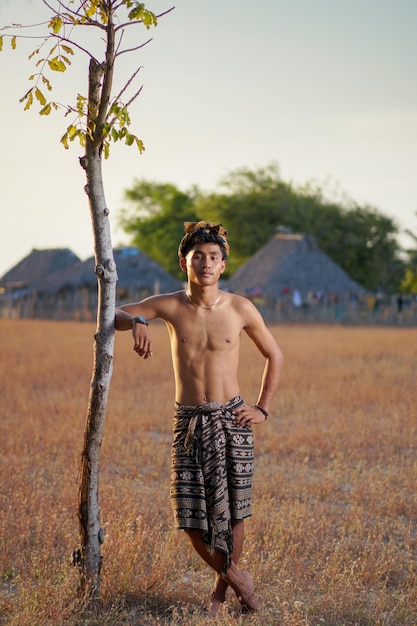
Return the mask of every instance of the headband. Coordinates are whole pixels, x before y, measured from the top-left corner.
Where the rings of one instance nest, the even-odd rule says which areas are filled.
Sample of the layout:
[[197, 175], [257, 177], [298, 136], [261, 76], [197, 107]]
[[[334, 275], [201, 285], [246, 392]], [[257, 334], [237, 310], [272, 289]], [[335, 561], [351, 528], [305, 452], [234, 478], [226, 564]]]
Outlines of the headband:
[[187, 252], [194, 244], [194, 239], [196, 243], [201, 238], [208, 235], [213, 236], [213, 241], [224, 248], [227, 257], [229, 253], [229, 245], [227, 239], [228, 234], [226, 229], [224, 229], [222, 225], [209, 222], [200, 221], [198, 222], [185, 222], [184, 225], [185, 234], [180, 243], [178, 253], [180, 257], [185, 257]]

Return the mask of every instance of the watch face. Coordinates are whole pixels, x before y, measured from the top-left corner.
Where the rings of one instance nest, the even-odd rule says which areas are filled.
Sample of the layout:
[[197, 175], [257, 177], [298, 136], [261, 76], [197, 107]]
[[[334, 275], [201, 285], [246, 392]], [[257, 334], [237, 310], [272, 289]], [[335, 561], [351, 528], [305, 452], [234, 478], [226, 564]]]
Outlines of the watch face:
[[146, 325], [148, 325], [148, 321], [145, 317], [141, 316], [136, 316], [135, 319], [136, 322]]

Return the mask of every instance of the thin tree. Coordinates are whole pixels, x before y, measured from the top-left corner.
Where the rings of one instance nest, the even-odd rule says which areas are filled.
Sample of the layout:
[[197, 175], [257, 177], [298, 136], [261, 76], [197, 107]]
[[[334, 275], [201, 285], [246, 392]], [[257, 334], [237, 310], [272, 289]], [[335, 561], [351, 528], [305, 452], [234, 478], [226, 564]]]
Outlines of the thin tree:
[[[36, 102], [39, 106], [41, 115], [48, 115], [54, 110], [63, 109], [66, 116], [73, 118], [60, 140], [66, 149], [73, 140], [78, 140], [84, 151], [79, 160], [86, 174], [85, 190], [88, 198], [92, 221], [94, 240], [95, 268], [98, 284], [98, 303], [96, 331], [94, 337], [94, 357], [79, 476], [79, 500], [78, 511], [80, 534], [80, 548], [74, 551], [73, 562], [80, 567], [81, 577], [80, 591], [89, 599], [99, 597], [102, 562], [101, 547], [104, 537], [100, 521], [99, 494], [99, 458], [112, 371], [114, 347], [114, 324], [117, 272], [112, 249], [108, 207], [105, 198], [102, 171], [102, 157], [108, 158], [111, 142], [123, 141], [130, 146], [135, 144], [141, 153], [144, 148], [142, 141], [130, 131], [129, 107], [140, 94], [141, 88], [137, 89], [135, 83], [140, 67], [135, 70], [119, 92], [114, 95], [112, 89], [116, 60], [124, 54], [136, 52], [151, 40], [129, 47], [122, 46], [128, 28], [142, 26], [148, 29], [157, 25], [157, 16], [136, 0], [42, 0], [52, 14], [50, 21], [44, 24], [47, 33], [40, 38], [40, 43], [30, 56], [36, 63], [36, 71], [29, 79], [34, 83], [21, 99], [26, 111]], [[89, 58], [88, 75], [88, 95], [77, 95], [74, 106], [63, 106], [54, 101], [48, 101], [45, 95], [53, 88], [48, 77], [50, 71], [65, 72], [70, 65], [74, 50], [82, 52]], [[15, 49], [19, 38], [27, 36], [27, 27], [13, 25], [1, 28], [0, 51], [6, 39], [10, 40], [11, 48]], [[103, 56], [100, 60], [93, 52], [93, 38], [89, 37], [91, 45], [87, 48], [76, 40], [76, 33], [87, 27], [97, 33]]]

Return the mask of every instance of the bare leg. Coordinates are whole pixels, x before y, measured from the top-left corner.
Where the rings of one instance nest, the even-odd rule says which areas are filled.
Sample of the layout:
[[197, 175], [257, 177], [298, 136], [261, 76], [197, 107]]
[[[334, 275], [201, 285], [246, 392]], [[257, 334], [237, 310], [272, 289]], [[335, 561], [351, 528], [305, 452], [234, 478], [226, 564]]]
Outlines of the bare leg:
[[[225, 601], [228, 584], [221, 574], [216, 572], [215, 577], [215, 586], [211, 598], [210, 612], [212, 615], [216, 615], [219, 609], [221, 604]], [[237, 566], [242, 551], [244, 539], [244, 524], [243, 520], [232, 520], [233, 535], [234, 541], [234, 548], [232, 556], [232, 560]]]
[[252, 577], [246, 572], [239, 571], [236, 565], [233, 561], [226, 574], [222, 573], [224, 565], [224, 553], [217, 551], [214, 556], [208, 551], [205, 543], [202, 538], [200, 531], [196, 530], [187, 530], [186, 532], [190, 539], [195, 550], [207, 564], [215, 570], [235, 592], [243, 608], [248, 611], [255, 611], [258, 607], [258, 603], [254, 594]]

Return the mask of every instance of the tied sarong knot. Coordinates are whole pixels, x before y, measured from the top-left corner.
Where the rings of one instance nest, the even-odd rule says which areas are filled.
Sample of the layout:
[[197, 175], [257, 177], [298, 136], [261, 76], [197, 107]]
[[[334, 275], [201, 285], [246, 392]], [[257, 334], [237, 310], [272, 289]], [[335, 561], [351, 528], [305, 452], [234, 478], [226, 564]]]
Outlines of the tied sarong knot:
[[224, 418], [232, 418], [232, 412], [224, 405], [218, 402], [213, 401], [206, 404], [194, 407], [194, 414], [190, 417], [186, 436], [184, 444], [184, 451], [189, 456], [201, 467], [203, 458], [202, 443], [206, 431], [208, 426], [208, 420], [213, 419], [220, 415]]

